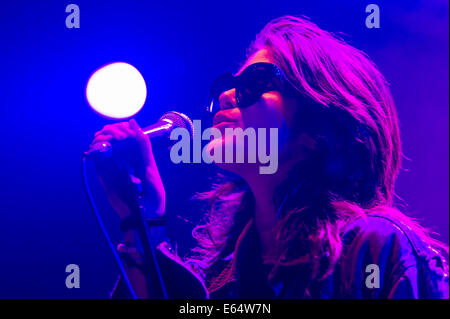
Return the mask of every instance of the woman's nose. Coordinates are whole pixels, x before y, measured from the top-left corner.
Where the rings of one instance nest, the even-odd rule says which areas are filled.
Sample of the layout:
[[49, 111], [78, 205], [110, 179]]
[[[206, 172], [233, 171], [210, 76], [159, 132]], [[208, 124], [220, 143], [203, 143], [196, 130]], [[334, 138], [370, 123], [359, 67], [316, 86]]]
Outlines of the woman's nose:
[[234, 88], [223, 92], [219, 97], [219, 101], [220, 107], [221, 110], [226, 109], [237, 107], [236, 104], [235, 94], [235, 90]]

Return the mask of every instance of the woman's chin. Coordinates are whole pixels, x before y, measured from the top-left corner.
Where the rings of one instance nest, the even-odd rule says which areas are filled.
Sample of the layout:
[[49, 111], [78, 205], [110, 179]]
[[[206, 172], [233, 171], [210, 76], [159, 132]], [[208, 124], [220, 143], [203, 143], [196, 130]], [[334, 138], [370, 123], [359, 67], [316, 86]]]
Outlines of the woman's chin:
[[[244, 163], [236, 163], [234, 156], [232, 161], [227, 160], [225, 155], [225, 151], [227, 144], [227, 141], [220, 139], [215, 139], [208, 143], [205, 147], [205, 151], [203, 155], [208, 158], [207, 162], [213, 163], [220, 168], [242, 176], [245, 171], [252, 164]], [[232, 142], [227, 145], [234, 151], [234, 146]]]

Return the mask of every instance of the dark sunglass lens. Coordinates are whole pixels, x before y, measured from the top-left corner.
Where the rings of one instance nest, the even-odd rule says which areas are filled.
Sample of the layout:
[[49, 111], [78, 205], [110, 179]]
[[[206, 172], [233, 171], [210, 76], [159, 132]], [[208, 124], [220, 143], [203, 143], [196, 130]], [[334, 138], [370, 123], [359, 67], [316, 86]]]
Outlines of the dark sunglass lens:
[[238, 76], [234, 76], [231, 74], [225, 74], [217, 78], [213, 83], [210, 90], [210, 98], [207, 111], [213, 114], [220, 110], [219, 98], [222, 93], [231, 89], [236, 88], [236, 102], [238, 107], [243, 108], [250, 106], [257, 102], [263, 93], [274, 90], [279, 90], [282, 86], [280, 80], [282, 73], [275, 65], [268, 63], [256, 63], [249, 66]]
[[234, 78], [231, 74], [227, 73], [220, 76], [215, 80], [211, 86], [210, 91], [210, 98], [207, 107], [208, 112], [214, 114], [220, 109], [219, 98], [222, 93], [229, 90], [234, 87]]
[[251, 105], [258, 100], [255, 97], [255, 92], [247, 87], [243, 86], [241, 87], [236, 88], [236, 95], [235, 93], [237, 106], [243, 108], [247, 107]]
[[207, 112], [213, 115], [219, 111], [220, 109], [220, 104], [219, 99], [218, 97], [210, 96], [207, 102], [206, 108]]
[[239, 86], [236, 90], [237, 101], [239, 107], [247, 107], [257, 102], [258, 100], [264, 92], [270, 91], [272, 87], [271, 83], [272, 75], [271, 69], [268, 68], [271, 64], [256, 64], [248, 67], [239, 77]]

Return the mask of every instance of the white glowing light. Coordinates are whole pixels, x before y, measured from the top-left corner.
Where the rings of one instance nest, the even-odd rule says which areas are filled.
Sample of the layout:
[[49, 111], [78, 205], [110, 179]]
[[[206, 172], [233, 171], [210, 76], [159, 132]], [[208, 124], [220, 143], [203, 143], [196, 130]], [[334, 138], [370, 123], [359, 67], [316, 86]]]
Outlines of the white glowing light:
[[92, 74], [88, 82], [86, 89], [86, 96], [89, 104], [95, 111], [108, 118], [121, 119], [130, 117], [134, 115], [141, 109], [145, 102], [147, 93], [146, 85], [144, 79], [140, 73], [136, 68], [129, 64], [121, 62], [117, 62], [104, 66]]

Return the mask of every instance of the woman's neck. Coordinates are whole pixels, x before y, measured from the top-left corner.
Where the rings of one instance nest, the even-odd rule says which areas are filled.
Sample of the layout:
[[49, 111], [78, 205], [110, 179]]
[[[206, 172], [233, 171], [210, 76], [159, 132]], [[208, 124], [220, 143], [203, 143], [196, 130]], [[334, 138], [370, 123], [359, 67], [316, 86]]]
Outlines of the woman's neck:
[[278, 176], [261, 175], [256, 178], [247, 180], [247, 181], [255, 199], [255, 210], [254, 219], [257, 232], [259, 236], [261, 247], [261, 256], [265, 262], [274, 258], [276, 253], [276, 247], [275, 232], [277, 209], [275, 206], [273, 199], [276, 187], [278, 186]]

